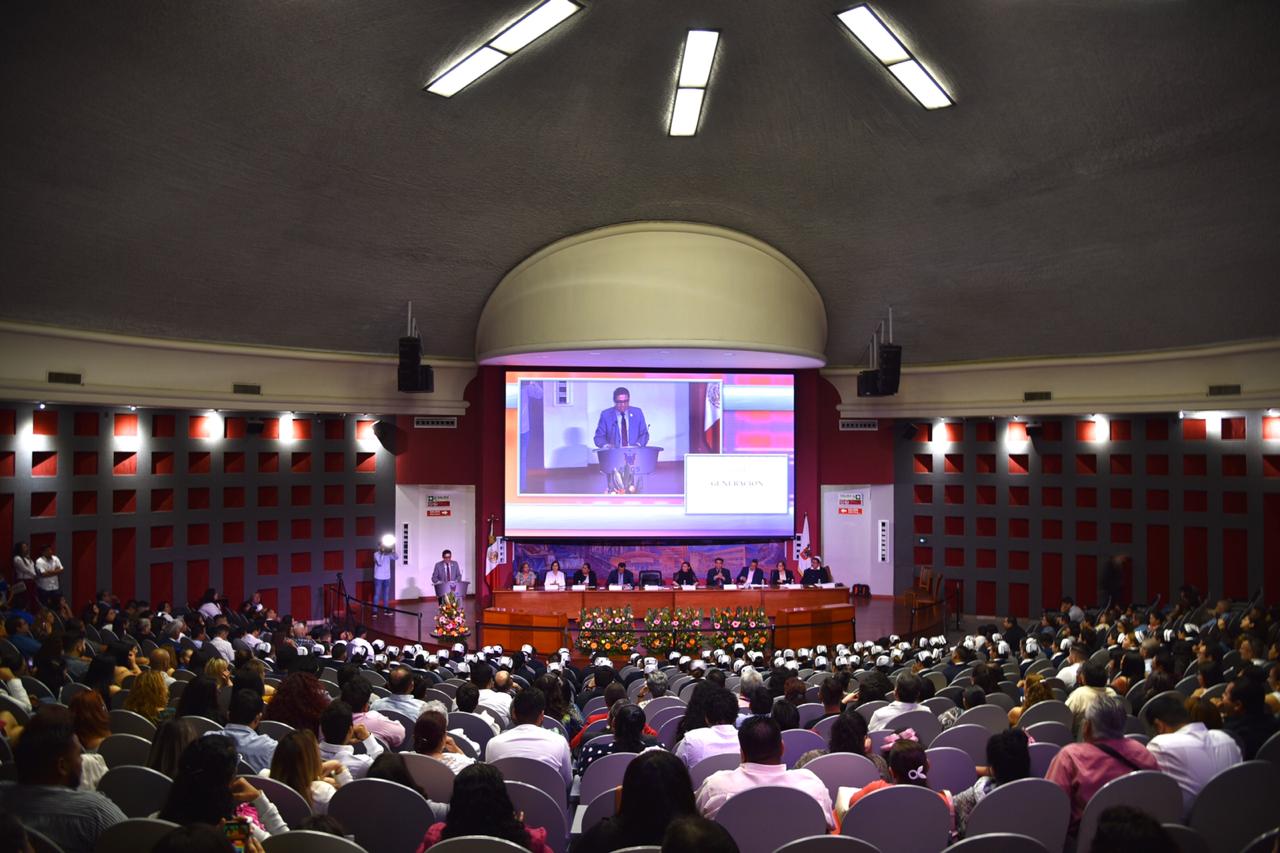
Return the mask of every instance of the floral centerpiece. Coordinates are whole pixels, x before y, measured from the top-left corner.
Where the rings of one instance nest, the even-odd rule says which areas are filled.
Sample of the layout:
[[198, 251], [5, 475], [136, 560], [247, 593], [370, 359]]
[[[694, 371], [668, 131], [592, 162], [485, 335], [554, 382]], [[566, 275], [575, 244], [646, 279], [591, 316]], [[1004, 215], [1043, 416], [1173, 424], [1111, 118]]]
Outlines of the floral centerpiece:
[[443, 638], [465, 637], [469, 634], [469, 630], [464, 612], [461, 604], [454, 593], [449, 593], [440, 601], [438, 613], [435, 618], [435, 629], [432, 636]]
[[601, 656], [611, 657], [630, 654], [637, 642], [632, 609], [628, 606], [623, 608], [585, 608], [581, 611], [578, 624], [577, 648], [592, 657]]
[[701, 630], [703, 619], [702, 610], [695, 608], [662, 608], [648, 610], [645, 621], [647, 632], [643, 643], [650, 655], [664, 656], [674, 651], [684, 654], [697, 655], [702, 647], [702, 637]]
[[728, 648], [741, 642], [748, 650], [764, 650], [769, 644], [769, 620], [763, 607], [743, 607], [727, 608], [713, 609], [711, 613], [711, 626], [723, 647]]

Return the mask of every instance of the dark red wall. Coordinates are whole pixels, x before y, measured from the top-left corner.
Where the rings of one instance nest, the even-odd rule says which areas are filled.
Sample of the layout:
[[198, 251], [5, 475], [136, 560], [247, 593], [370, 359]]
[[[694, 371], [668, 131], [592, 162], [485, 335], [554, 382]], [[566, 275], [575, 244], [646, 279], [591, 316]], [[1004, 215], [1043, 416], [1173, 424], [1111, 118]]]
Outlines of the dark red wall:
[[[840, 432], [837, 406], [842, 402], [838, 390], [827, 380], [817, 377], [817, 390], [818, 462], [821, 474], [821, 483], [836, 485], [849, 484], [866, 485], [889, 484], [894, 482], [894, 434], [895, 422], [891, 419], [879, 419], [879, 430], [872, 432]], [[797, 453], [809, 450], [798, 445]]]
[[[479, 398], [480, 376], [468, 383], [463, 399], [469, 404], [466, 415], [460, 415], [457, 429], [414, 429], [413, 416], [401, 415], [397, 417], [397, 426], [405, 435], [407, 451], [396, 457], [396, 483], [402, 484], [476, 485], [478, 473], [478, 443], [480, 432], [480, 417], [479, 412], [482, 402]], [[500, 397], [497, 402], [500, 408], [503, 404]]]

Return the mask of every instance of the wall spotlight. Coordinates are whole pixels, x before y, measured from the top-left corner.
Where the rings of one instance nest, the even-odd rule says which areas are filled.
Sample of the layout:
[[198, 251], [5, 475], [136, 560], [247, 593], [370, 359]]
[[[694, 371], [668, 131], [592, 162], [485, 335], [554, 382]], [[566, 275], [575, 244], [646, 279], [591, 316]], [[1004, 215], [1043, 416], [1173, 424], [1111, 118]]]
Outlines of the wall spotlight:
[[381, 538], [381, 543], [383, 547], [388, 548], [394, 547], [396, 540], [394, 534], [388, 533]]
[[137, 406], [135, 405], [129, 405], [127, 409], [131, 412], [136, 412], [137, 410]]
[[37, 405], [37, 409], [40, 410], [45, 410], [47, 405], [43, 402], [38, 402]]

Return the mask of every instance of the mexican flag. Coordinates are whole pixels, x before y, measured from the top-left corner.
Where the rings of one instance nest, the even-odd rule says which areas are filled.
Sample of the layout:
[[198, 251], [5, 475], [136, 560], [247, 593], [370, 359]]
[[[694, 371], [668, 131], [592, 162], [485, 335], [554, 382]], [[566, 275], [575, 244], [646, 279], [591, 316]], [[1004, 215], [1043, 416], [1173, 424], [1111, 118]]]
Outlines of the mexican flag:
[[720, 425], [722, 406], [722, 385], [717, 382], [708, 382], [706, 386], [706, 398], [704, 412], [704, 438], [709, 452], [719, 453], [721, 449], [720, 442]]

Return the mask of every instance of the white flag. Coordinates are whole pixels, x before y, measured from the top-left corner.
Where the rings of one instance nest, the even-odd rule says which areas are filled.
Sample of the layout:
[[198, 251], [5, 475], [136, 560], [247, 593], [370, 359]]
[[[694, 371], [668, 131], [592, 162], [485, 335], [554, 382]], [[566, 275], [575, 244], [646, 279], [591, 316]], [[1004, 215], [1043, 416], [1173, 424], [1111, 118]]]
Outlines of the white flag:
[[794, 559], [796, 562], [807, 561], [812, 555], [808, 517], [805, 513], [800, 534], [795, 540]]

